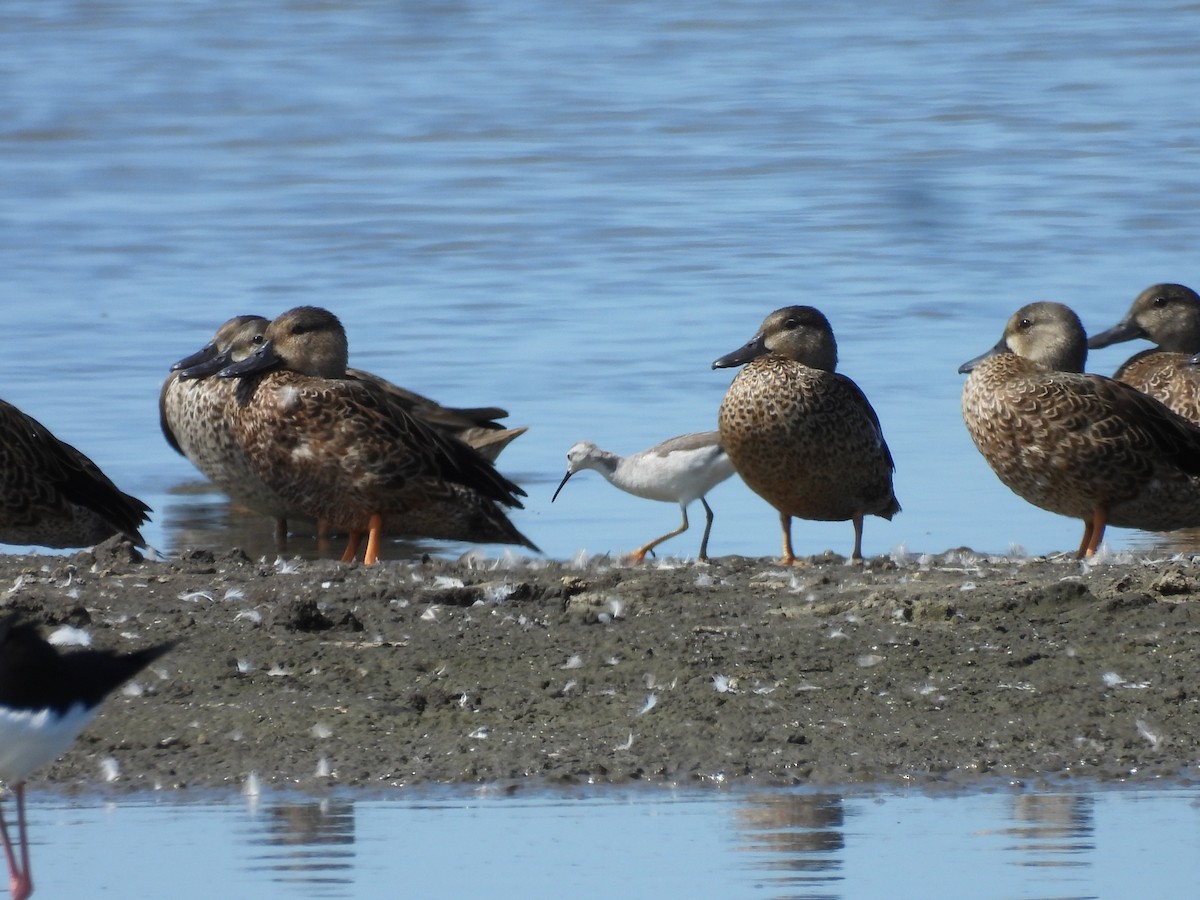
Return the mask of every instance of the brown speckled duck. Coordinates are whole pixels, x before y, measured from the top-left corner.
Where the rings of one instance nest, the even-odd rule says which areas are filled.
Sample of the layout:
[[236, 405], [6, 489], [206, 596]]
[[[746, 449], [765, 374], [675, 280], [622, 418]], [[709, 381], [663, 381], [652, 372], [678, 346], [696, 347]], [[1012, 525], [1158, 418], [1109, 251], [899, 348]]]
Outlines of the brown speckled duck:
[[853, 522], [855, 537], [852, 559], [861, 559], [863, 518], [871, 514], [890, 520], [900, 509], [891, 484], [894, 464], [876, 415], [864, 394], [852, 380], [835, 372], [837, 357], [835, 337], [825, 316], [812, 307], [796, 306], [778, 309], [767, 317], [755, 337], [743, 347], [714, 361], [713, 368], [745, 366], [732, 382], [721, 405], [718, 419], [721, 442], [745, 483], [779, 511], [783, 535], [782, 564], [796, 564], [791, 541], [791, 518]]
[[1119, 367], [1113, 377], [1157, 399], [1192, 422], [1200, 424], [1200, 369], [1187, 363], [1189, 358], [1200, 349], [1200, 297], [1190, 288], [1180, 284], [1165, 283], [1153, 285], [1140, 293], [1123, 319], [1113, 327], [1090, 338], [1087, 347], [1095, 349], [1134, 339], [1149, 339], [1157, 346], [1137, 353]]
[[220, 371], [221, 378], [239, 378], [234, 430], [243, 451], [263, 483], [307, 515], [352, 534], [344, 559], [353, 560], [363, 534], [369, 536], [363, 561], [369, 564], [377, 560], [383, 532], [477, 542], [517, 544], [538, 549], [508, 521], [502, 507], [519, 507], [524, 491], [498, 473], [480, 454], [459, 440], [445, 436], [407, 412], [380, 385], [347, 375], [347, 340], [341, 323], [331, 312], [315, 307], [298, 307], [272, 320], [261, 346], [251, 356]]
[[160, 426], [169, 445], [183, 455], [235, 502], [275, 520], [275, 543], [282, 552], [287, 544], [287, 519], [303, 515], [262, 481], [243, 453], [232, 428], [237, 382], [210, 376], [231, 363], [245, 358], [263, 342], [268, 320], [258, 315], [236, 316], [222, 324], [211, 341], [198, 351], [174, 364], [160, 391]]
[[1200, 429], [1153, 398], [1124, 383], [1098, 375], [1082, 373], [1087, 353], [1085, 332], [1076, 314], [1063, 304], [1042, 302], [1021, 307], [1008, 321], [1002, 338], [992, 350], [964, 364], [958, 371], [969, 374], [962, 393], [962, 413], [972, 440], [1002, 482], [1025, 500], [1048, 511], [1084, 520], [1084, 532], [1077, 556], [1091, 556], [1101, 544], [1107, 524], [1160, 532], [1200, 525]]
[[[210, 342], [198, 351], [174, 364], [160, 392], [160, 424], [167, 442], [190, 461], [237, 503], [275, 519], [275, 542], [280, 549], [286, 548], [287, 519], [302, 517], [300, 513], [257, 477], [233, 432], [236, 381], [212, 377], [219, 370], [250, 355], [264, 342], [269, 320], [257, 315], [236, 316], [221, 325]], [[490, 461], [527, 428], [505, 428], [493, 420], [507, 415], [506, 411], [496, 407], [464, 408], [445, 407], [428, 398], [359, 369], [347, 368], [346, 376], [372, 382], [389, 393], [398, 406], [438, 430], [468, 443]]]
[[13, 405], [0, 400], [0, 542], [62, 548], [92, 546], [116, 534], [123, 534], [138, 544], [145, 544], [139, 530], [151, 509], [135, 497], [121, 492], [93, 461], [72, 446], [56, 438], [48, 429]]

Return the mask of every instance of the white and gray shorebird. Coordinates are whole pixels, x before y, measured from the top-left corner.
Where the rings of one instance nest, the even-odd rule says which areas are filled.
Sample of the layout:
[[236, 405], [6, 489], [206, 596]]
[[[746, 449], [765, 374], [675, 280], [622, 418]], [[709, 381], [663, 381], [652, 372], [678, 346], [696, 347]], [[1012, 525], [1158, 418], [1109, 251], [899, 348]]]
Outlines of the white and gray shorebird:
[[705, 508], [706, 524], [698, 558], [703, 561], [708, 560], [707, 547], [714, 514], [704, 497], [710, 490], [733, 474], [734, 469], [720, 442], [716, 430], [677, 436], [630, 456], [622, 456], [602, 449], [588, 441], [577, 442], [567, 453], [568, 469], [552, 498], [552, 503], [572, 475], [584, 469], [595, 469], [617, 488], [642, 498], [679, 504], [683, 516], [680, 527], [645, 544], [629, 556], [638, 563], [659, 544], [686, 531], [689, 526], [687, 507], [698, 498]]
[[107, 695], [174, 646], [171, 641], [128, 653], [87, 649], [63, 653], [43, 638], [31, 623], [20, 621], [18, 614], [10, 614], [0, 621], [0, 781], [14, 794], [17, 813], [15, 846], [4, 818], [0, 812], [0, 836], [10, 872], [10, 890], [13, 900], [25, 900], [33, 892], [25, 808], [25, 781], [33, 772], [61, 756], [95, 715]]

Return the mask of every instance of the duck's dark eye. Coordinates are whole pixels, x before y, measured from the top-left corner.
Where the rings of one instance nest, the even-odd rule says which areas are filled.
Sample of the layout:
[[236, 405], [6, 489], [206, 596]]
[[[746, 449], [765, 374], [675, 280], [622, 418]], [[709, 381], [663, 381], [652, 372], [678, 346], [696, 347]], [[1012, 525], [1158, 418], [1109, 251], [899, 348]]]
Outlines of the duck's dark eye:
[[798, 320], [794, 318], [787, 318], [783, 324], [784, 329], [789, 330], [794, 330], [799, 324]]
[[1153, 305], [1157, 307], [1165, 307], [1168, 303], [1168, 298], [1164, 296], [1156, 296], [1153, 301]]
[[259, 334], [252, 337], [251, 342], [255, 345], [261, 345], [265, 339], [264, 335]]
[[1028, 318], [1022, 318], [1018, 323], [1018, 328], [1021, 330], [1027, 330], [1033, 326], [1033, 321]]

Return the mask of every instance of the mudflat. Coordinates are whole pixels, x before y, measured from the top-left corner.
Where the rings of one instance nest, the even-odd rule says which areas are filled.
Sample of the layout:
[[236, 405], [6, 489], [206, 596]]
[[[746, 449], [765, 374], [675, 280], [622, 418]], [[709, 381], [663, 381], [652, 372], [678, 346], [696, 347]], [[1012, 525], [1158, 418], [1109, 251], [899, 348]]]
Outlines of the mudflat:
[[936, 555], [873, 558], [858, 566], [829, 555], [786, 569], [769, 560], [727, 557], [705, 564], [669, 559], [630, 566], [606, 557], [568, 563], [518, 557], [383, 562], [372, 567], [321, 560], [253, 560], [237, 550], [146, 562], [129, 544], [114, 541], [72, 556], [0, 556], [0, 605], [22, 611], [50, 633], [62, 624], [85, 628], [96, 647], [130, 648], [173, 638], [180, 645], [110, 700], [69, 753], [30, 782], [74, 788], [112, 784], [133, 789], [239, 788], [254, 774], [260, 784], [314, 789], [430, 784], [563, 785], [587, 783], [737, 784], [974, 783], [987, 779], [1196, 780], [1200, 759], [1200, 571], [1187, 556], [1147, 562], [1127, 553], [1081, 564], [1070, 558], [991, 557], [960, 549]]

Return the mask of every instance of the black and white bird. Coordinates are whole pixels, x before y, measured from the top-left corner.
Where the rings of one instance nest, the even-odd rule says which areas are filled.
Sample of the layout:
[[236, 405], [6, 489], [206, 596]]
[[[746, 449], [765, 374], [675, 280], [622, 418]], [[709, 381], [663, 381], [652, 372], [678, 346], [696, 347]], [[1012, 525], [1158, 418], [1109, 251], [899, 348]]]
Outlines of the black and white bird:
[[33, 892], [26, 824], [24, 788], [26, 779], [36, 770], [60, 757], [97, 713], [106, 696], [174, 646], [171, 641], [128, 653], [87, 649], [63, 653], [41, 636], [33, 624], [21, 621], [18, 613], [0, 619], [0, 780], [14, 795], [17, 808], [17, 843], [15, 848], [0, 808], [0, 833], [10, 872], [10, 892], [14, 900], [26, 900]]

